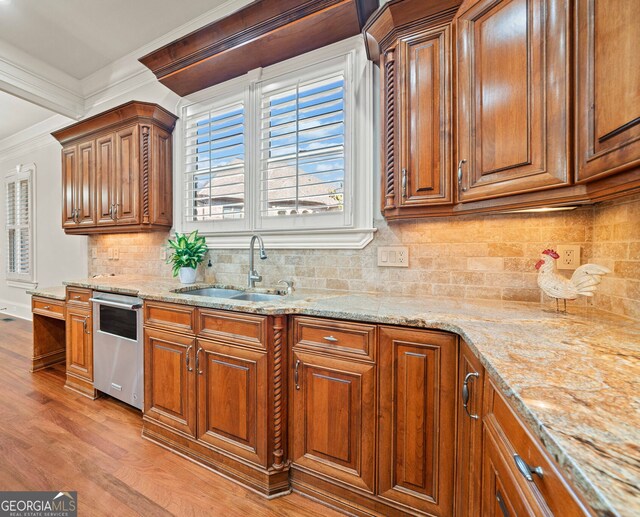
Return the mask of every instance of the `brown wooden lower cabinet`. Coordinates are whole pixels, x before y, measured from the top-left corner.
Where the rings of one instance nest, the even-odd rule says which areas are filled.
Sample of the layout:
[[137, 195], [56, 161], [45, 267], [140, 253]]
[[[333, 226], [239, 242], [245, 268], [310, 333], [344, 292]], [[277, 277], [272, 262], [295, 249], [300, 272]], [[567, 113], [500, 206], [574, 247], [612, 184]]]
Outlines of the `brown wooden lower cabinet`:
[[158, 421], [170, 428], [190, 436], [196, 437], [196, 372], [194, 368], [195, 337], [176, 334], [154, 329], [144, 329], [144, 336], [145, 345], [144, 358], [145, 391], [144, 410], [145, 415]]
[[227, 475], [241, 483], [269, 496], [289, 491], [288, 468], [284, 462], [286, 451], [286, 401], [284, 376], [286, 353], [284, 318], [251, 315], [154, 302], [145, 303], [145, 406], [143, 418], [143, 436], [166, 446]]
[[458, 437], [456, 462], [456, 484], [455, 515], [459, 517], [476, 517], [481, 514], [480, 507], [480, 488], [482, 453], [482, 412], [484, 377], [484, 369], [478, 358], [474, 355], [467, 344], [462, 341], [460, 349], [460, 359], [458, 371], [458, 384], [459, 388], [458, 403]]
[[572, 489], [559, 472], [553, 460], [533, 436], [496, 388], [491, 379], [487, 378], [485, 382], [484, 399], [482, 474], [482, 515], [501, 516], [553, 516], [572, 517], [592, 515], [581, 499]]
[[[145, 308], [145, 400], [143, 435], [216, 470], [268, 496], [287, 493], [292, 488], [355, 515], [468, 517], [483, 516], [577, 516], [592, 515], [558, 470], [557, 466], [496, 388], [471, 348], [448, 332], [426, 330], [307, 317], [262, 316], [150, 302]], [[84, 307], [67, 309], [70, 374], [89, 377], [86, 343], [90, 340], [84, 321], [90, 314]], [[174, 331], [167, 330], [170, 321], [183, 321]]]
[[375, 398], [375, 364], [337, 357], [294, 350], [293, 356], [294, 366], [292, 436], [292, 460], [295, 465], [313, 473], [331, 478], [355, 489], [371, 493], [375, 492], [375, 435], [376, 419]]
[[197, 383], [198, 387], [197, 416], [197, 439], [201, 441], [228, 451], [263, 467], [268, 467], [267, 449], [267, 412], [268, 402], [267, 379], [268, 357], [266, 353], [213, 341], [198, 339], [198, 360]]
[[91, 309], [67, 304], [66, 314], [66, 369], [67, 377], [66, 386], [92, 398], [96, 398], [96, 393], [93, 387], [93, 336], [92, 313]]

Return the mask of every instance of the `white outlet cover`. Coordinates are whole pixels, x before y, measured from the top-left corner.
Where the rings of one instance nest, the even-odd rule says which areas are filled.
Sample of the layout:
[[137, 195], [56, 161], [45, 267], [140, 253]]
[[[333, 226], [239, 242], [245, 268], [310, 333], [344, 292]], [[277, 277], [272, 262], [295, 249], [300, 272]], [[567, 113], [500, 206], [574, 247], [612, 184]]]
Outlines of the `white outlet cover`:
[[560, 257], [557, 260], [557, 268], [560, 270], [576, 270], [581, 264], [581, 247], [578, 245], [558, 245], [557, 252]]
[[399, 246], [391, 246], [387, 247], [378, 247], [378, 266], [383, 267], [396, 267], [409, 268], [409, 251], [407, 247]]

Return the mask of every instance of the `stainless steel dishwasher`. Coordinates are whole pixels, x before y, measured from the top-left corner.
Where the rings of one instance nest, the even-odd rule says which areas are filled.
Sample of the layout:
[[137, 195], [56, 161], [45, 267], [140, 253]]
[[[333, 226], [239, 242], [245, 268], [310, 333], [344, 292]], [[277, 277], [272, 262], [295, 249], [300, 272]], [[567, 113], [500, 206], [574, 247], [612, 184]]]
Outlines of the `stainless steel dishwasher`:
[[142, 302], [139, 298], [108, 293], [94, 292], [93, 301], [93, 343], [94, 387], [98, 390], [135, 407], [142, 410], [143, 406], [144, 380]]

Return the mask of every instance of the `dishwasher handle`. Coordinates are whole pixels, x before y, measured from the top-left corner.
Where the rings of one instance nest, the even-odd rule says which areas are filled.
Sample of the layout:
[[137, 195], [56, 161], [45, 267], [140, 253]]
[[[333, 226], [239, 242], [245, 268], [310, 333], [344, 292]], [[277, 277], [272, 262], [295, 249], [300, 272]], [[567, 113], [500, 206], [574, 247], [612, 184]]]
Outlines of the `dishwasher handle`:
[[89, 301], [107, 306], [125, 309], [132, 310], [136, 310], [142, 308], [142, 303], [137, 303], [131, 304], [107, 299], [99, 298], [90, 298]]

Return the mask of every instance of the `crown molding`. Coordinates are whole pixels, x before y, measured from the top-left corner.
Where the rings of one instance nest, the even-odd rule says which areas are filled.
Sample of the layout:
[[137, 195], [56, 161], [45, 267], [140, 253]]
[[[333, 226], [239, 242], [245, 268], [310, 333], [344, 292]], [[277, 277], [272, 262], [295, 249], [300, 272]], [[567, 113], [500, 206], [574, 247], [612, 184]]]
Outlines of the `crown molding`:
[[14, 134], [4, 139], [0, 140], [0, 160], [4, 161], [15, 156], [38, 149], [47, 145], [57, 143], [51, 133], [69, 124], [73, 119], [57, 114]]
[[6, 92], [73, 119], [79, 119], [84, 113], [84, 99], [81, 94], [80, 81], [73, 78], [5, 42], [0, 41], [0, 89]]

